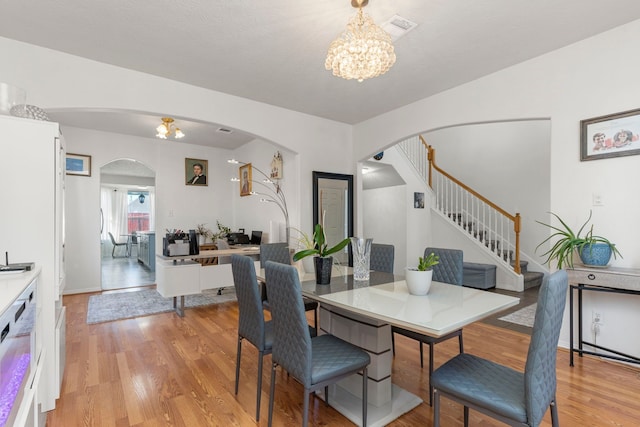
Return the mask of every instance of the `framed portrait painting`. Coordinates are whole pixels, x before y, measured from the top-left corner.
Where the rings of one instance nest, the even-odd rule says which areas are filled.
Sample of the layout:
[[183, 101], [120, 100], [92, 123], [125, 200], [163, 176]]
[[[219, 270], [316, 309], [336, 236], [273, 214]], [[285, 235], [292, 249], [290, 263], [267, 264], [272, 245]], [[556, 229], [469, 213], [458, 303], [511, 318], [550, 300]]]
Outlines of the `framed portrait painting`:
[[251, 162], [247, 164], [239, 167], [240, 191], [240, 196], [247, 196], [251, 195], [252, 189], [252, 169]]
[[207, 186], [208, 160], [199, 159], [185, 158], [185, 181], [186, 185]]
[[91, 177], [91, 156], [71, 153], [66, 153], [65, 165], [66, 175], [73, 175], [84, 176]]
[[639, 109], [583, 120], [580, 122], [581, 130], [581, 156], [580, 160], [583, 161], [634, 155], [640, 154], [640, 109]]

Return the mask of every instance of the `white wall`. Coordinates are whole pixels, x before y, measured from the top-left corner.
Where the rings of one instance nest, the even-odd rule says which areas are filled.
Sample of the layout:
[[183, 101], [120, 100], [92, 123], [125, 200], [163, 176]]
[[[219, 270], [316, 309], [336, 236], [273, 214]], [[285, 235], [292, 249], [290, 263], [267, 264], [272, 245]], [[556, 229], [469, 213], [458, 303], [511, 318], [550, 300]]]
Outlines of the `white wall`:
[[[638, 234], [632, 226], [640, 215], [640, 198], [636, 197], [632, 184], [640, 179], [640, 157], [634, 156], [587, 162], [579, 161], [579, 121], [584, 119], [637, 108], [640, 95], [637, 72], [640, 67], [640, 58], [637, 54], [637, 42], [640, 38], [640, 20], [610, 31], [406, 106], [354, 126], [354, 154], [356, 159], [366, 159], [381, 149], [414, 134], [454, 125], [516, 119], [551, 118], [551, 209], [572, 224], [578, 224], [586, 218], [590, 209], [594, 210], [593, 222], [598, 233], [609, 237], [623, 253], [624, 258], [613, 263], [621, 267], [640, 266], [640, 247], [637, 243]], [[598, 295], [597, 302], [585, 301], [586, 314], [595, 306], [608, 320], [598, 341], [604, 345], [614, 343], [617, 348], [635, 355], [640, 354], [640, 338], [628, 333], [628, 325], [640, 323], [640, 311], [629, 307], [631, 299]], [[592, 195], [596, 191], [604, 197], [604, 206], [592, 208]], [[566, 317], [560, 343], [568, 344], [568, 322]], [[623, 57], [626, 66], [615, 66]]]
[[[283, 161], [283, 177], [279, 182], [286, 201], [289, 214], [290, 226], [300, 228], [300, 190], [301, 184], [297, 177], [300, 176], [298, 156], [288, 150], [280, 148], [265, 141], [256, 140], [241, 147], [233, 153], [236, 160], [251, 163], [253, 168], [252, 176], [253, 184], [253, 191], [273, 195], [274, 186], [270, 184], [266, 186], [260, 184], [266, 178], [256, 170], [261, 170], [265, 175], [270, 175], [270, 164], [276, 151], [280, 151]], [[263, 238], [268, 238], [270, 242], [286, 241], [284, 230], [285, 216], [275, 203], [259, 201], [263, 196], [240, 197], [239, 192], [239, 182], [231, 182], [232, 192], [230, 205], [234, 206], [234, 212], [233, 216], [235, 228], [244, 228], [249, 235], [252, 230], [263, 230]], [[276, 232], [283, 228], [283, 235], [267, 235], [272, 227]], [[230, 176], [238, 177], [238, 165], [231, 165], [233, 170]]]
[[[391, 244], [395, 245], [394, 270], [395, 274], [403, 274], [404, 269], [409, 266], [415, 267], [418, 261], [418, 257], [423, 256], [425, 247], [431, 245], [431, 228], [430, 191], [425, 184], [413, 170], [402, 153], [395, 147], [385, 150], [383, 159], [379, 162], [393, 164], [396, 170], [406, 184], [395, 186], [361, 191], [361, 204], [363, 231], [363, 237], [370, 237], [379, 243]], [[415, 209], [413, 206], [414, 192], [425, 192], [425, 209]]]
[[[535, 247], [548, 236], [548, 229], [536, 223], [536, 220], [546, 220], [550, 207], [550, 120], [532, 120], [466, 125], [436, 130], [423, 135], [428, 143], [434, 147], [437, 165], [513, 215], [520, 212], [522, 226], [520, 235], [521, 253], [542, 264], [545, 258], [536, 254]], [[538, 254], [546, 252], [538, 250]]]
[[[161, 243], [166, 229], [194, 229], [197, 224], [204, 223], [215, 230], [217, 221], [236, 230], [242, 226], [248, 233], [252, 230], [268, 230], [270, 220], [283, 222], [283, 217], [279, 209], [271, 203], [261, 203], [257, 196], [239, 198], [238, 184], [229, 180], [238, 175], [238, 166], [227, 162], [231, 158], [251, 162], [263, 170], [268, 170], [272, 156], [278, 148], [266, 141], [257, 141], [246, 146], [241, 153], [172, 141], [164, 141], [63, 126], [64, 135], [69, 152], [92, 155], [92, 177], [68, 176], [66, 197], [67, 217], [66, 248], [67, 262], [67, 285], [64, 293], [74, 293], [100, 290], [100, 167], [114, 160], [126, 158], [138, 160], [156, 172], [156, 252], [161, 253]], [[299, 218], [299, 206], [296, 161], [294, 155], [285, 152], [283, 188], [290, 204], [292, 218]], [[185, 186], [185, 157], [208, 160], [207, 186]], [[254, 171], [254, 180], [262, 180]]]
[[[312, 189], [311, 170], [351, 174], [355, 172], [351, 146], [351, 126], [274, 106], [205, 89], [163, 78], [101, 63], [0, 37], [0, 54], [12, 60], [0, 62], [0, 80], [23, 88], [27, 91], [27, 102], [45, 109], [107, 109], [149, 112], [176, 117], [214, 123], [244, 131], [296, 153], [303, 154], [298, 161], [299, 176], [290, 178], [300, 181], [300, 219], [304, 228], [310, 230], [312, 225]], [[338, 152], [339, 156], [326, 154]]]
[[[277, 146], [303, 155], [292, 161], [285, 157], [285, 182], [288, 200], [294, 212], [292, 223], [309, 231], [312, 226], [312, 190], [311, 170], [352, 174], [354, 169], [351, 147], [351, 126], [150, 75], [96, 62], [0, 37], [0, 52], [4, 58], [13, 58], [0, 64], [0, 80], [26, 89], [28, 103], [46, 109], [86, 109], [139, 111], [215, 123], [254, 134], [263, 141], [274, 141]], [[68, 292], [79, 292], [99, 289], [100, 271], [99, 238], [93, 239], [99, 229], [99, 175], [96, 169], [114, 159], [125, 158], [140, 160], [156, 172], [156, 198], [157, 232], [167, 228], [191, 228], [200, 222], [213, 223], [218, 218], [225, 224], [250, 228], [254, 226], [244, 213], [251, 210], [234, 210], [236, 195], [229, 178], [236, 173], [238, 167], [225, 162], [231, 155], [201, 146], [189, 145], [174, 141], [163, 141], [69, 128], [63, 129], [69, 147], [68, 151], [92, 155], [94, 172], [91, 177], [71, 177], [67, 185], [67, 240]], [[184, 186], [184, 157], [209, 159], [209, 187]], [[243, 161], [270, 161], [275, 145], [267, 145], [255, 159], [244, 156]], [[264, 228], [264, 222], [257, 222], [254, 227]], [[333, 152], [340, 152], [340, 156], [325, 155]], [[264, 205], [256, 211], [264, 214]]]
[[[156, 250], [160, 251], [162, 237], [166, 228], [193, 229], [199, 223], [207, 223], [213, 227], [217, 219], [226, 224], [233, 223], [234, 219], [227, 201], [230, 190], [229, 174], [226, 159], [231, 157], [230, 151], [174, 142], [170, 142], [70, 127], [62, 127], [68, 151], [92, 156], [92, 177], [68, 176], [66, 183], [66, 238], [67, 282], [66, 293], [94, 291], [100, 288], [100, 168], [111, 161], [126, 158], [140, 161], [156, 173]], [[208, 160], [208, 186], [185, 186], [185, 158], [195, 158]]]

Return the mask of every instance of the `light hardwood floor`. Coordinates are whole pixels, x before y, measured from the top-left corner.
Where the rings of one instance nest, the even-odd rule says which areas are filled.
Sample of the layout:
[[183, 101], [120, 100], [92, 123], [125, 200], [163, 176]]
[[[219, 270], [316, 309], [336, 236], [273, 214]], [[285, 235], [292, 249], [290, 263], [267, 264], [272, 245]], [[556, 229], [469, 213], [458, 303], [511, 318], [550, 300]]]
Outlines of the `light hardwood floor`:
[[[234, 396], [234, 381], [236, 346], [237, 304], [234, 302], [187, 310], [184, 319], [170, 313], [92, 325], [86, 325], [86, 312], [89, 293], [63, 297], [67, 310], [67, 361], [61, 393], [56, 409], [48, 414], [47, 427], [99, 426], [134, 427], [167, 426], [240, 426], [267, 425], [270, 372], [270, 356], [265, 357], [260, 423], [254, 421], [257, 366], [257, 351], [250, 345], [244, 345], [239, 394]], [[558, 403], [561, 426], [640, 426], [640, 372], [637, 368], [589, 357], [577, 358], [575, 368], [568, 367], [568, 351], [558, 350]], [[529, 335], [482, 323], [476, 323], [464, 329], [465, 351], [520, 369], [524, 367]], [[397, 337], [393, 374], [394, 382], [427, 400], [428, 391], [428, 370], [419, 368], [418, 344], [403, 337]], [[277, 378], [274, 426], [301, 425], [302, 387], [280, 371]], [[344, 426], [353, 425], [341, 415], [317, 399], [311, 398], [310, 426]], [[392, 426], [432, 426], [432, 409], [425, 403], [393, 422]], [[442, 423], [444, 427], [462, 425], [462, 407], [443, 398], [442, 405]], [[457, 340], [436, 345], [436, 367], [457, 353]], [[501, 426], [498, 422], [471, 411], [471, 426]], [[548, 412], [542, 426], [551, 425]]]

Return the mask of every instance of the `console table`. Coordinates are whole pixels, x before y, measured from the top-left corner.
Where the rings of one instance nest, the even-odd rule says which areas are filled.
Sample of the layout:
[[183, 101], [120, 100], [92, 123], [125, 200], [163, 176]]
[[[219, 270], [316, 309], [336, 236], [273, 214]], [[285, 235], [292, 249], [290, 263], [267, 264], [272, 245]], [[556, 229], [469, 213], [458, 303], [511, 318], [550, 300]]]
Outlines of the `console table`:
[[[156, 275], [157, 291], [165, 298], [173, 297], [173, 307], [179, 316], [184, 316], [184, 295], [200, 294], [204, 289], [218, 289], [218, 293], [225, 287], [234, 287], [231, 264], [213, 264], [207, 263], [201, 264], [199, 260], [214, 258], [236, 254], [253, 256], [260, 254], [260, 246], [251, 246], [231, 249], [201, 251], [198, 255], [165, 256], [156, 254]], [[257, 271], [259, 268], [259, 261], [254, 261]]]
[[[640, 269], [634, 269], [610, 267], [605, 269], [584, 267], [577, 267], [567, 270], [570, 288], [570, 298], [569, 302], [570, 312], [570, 366], [574, 366], [574, 352], [578, 353], [581, 358], [583, 354], [595, 355], [601, 357], [632, 363], [640, 364], [640, 358], [592, 343], [584, 340], [582, 335], [583, 325], [582, 295], [584, 291], [601, 292], [623, 294], [640, 295]], [[578, 349], [574, 348], [574, 291], [577, 291], [578, 299]], [[583, 349], [584, 344], [596, 349], [603, 350], [612, 354], [603, 354]]]

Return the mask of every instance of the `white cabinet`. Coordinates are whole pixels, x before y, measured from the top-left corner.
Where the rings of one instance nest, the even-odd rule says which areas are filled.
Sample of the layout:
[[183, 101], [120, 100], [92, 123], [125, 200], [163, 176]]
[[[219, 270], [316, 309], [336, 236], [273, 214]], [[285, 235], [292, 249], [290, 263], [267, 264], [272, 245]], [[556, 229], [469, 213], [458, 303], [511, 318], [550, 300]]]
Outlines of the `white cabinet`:
[[37, 399], [41, 411], [53, 410], [60, 390], [58, 380], [62, 373], [56, 363], [63, 359], [60, 346], [55, 345], [64, 341], [64, 329], [56, 329], [56, 322], [62, 309], [61, 292], [64, 286], [64, 244], [63, 211], [65, 170], [64, 166], [65, 154], [64, 146], [57, 123], [4, 116], [0, 116], [0, 181], [2, 185], [2, 204], [0, 210], [0, 255], [8, 251], [10, 263], [35, 262], [41, 269], [39, 284], [40, 323], [38, 327], [41, 352], [44, 357]]
[[138, 234], [138, 262], [139, 262], [148, 267], [151, 271], [155, 271], [155, 233], [151, 232], [142, 232]]

